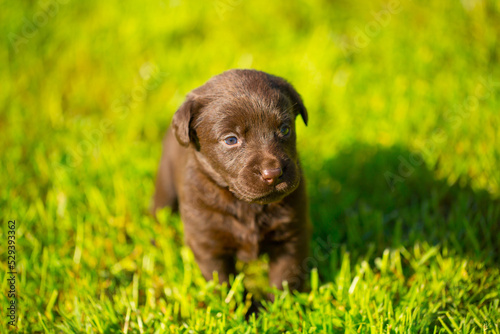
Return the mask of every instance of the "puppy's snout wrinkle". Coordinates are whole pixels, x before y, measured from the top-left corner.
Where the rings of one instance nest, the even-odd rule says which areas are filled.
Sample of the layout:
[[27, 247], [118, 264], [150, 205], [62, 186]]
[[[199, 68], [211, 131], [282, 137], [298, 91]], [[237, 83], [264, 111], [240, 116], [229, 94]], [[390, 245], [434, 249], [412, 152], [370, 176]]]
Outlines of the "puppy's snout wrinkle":
[[268, 184], [272, 184], [276, 182], [283, 174], [283, 170], [280, 168], [274, 168], [270, 169], [263, 169], [261, 172], [262, 177], [266, 183], [267, 182]]

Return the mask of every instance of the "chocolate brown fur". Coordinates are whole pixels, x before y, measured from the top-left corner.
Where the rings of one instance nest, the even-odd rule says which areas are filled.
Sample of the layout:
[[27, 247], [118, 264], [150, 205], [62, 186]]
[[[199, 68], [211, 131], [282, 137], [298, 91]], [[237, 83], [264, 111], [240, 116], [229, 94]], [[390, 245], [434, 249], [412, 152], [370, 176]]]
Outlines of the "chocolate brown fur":
[[[163, 142], [163, 152], [159, 168], [153, 200], [153, 212], [167, 205], [179, 211], [183, 222], [186, 242], [191, 248], [204, 277], [210, 280], [214, 271], [218, 272], [220, 281], [228, 281], [230, 275], [235, 273], [235, 258], [245, 261], [253, 260], [263, 253], [269, 254], [269, 276], [271, 285], [281, 288], [285, 279], [293, 289], [303, 289], [304, 271], [301, 267], [308, 254], [310, 231], [305, 183], [296, 151], [295, 117], [300, 114], [307, 125], [307, 112], [299, 95], [290, 84], [280, 78], [256, 70], [231, 70], [214, 77], [202, 86], [188, 94], [186, 100], [175, 114], [170, 128]], [[237, 138], [238, 143], [231, 146], [224, 141], [231, 136]]]

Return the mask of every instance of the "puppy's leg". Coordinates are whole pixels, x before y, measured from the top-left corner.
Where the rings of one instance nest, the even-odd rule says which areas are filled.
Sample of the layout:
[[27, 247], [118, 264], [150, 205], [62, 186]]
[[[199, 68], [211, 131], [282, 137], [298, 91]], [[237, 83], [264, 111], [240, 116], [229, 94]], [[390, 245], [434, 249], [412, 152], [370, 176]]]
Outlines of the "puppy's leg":
[[235, 261], [234, 257], [229, 255], [209, 257], [202, 255], [198, 256], [194, 254], [200, 269], [205, 279], [208, 281], [213, 279], [213, 273], [216, 272], [218, 273], [219, 283], [229, 282], [230, 275], [236, 276]]
[[302, 291], [304, 288], [304, 284], [307, 277], [307, 265], [306, 261], [308, 253], [308, 245], [307, 238], [302, 237], [298, 237], [298, 239], [274, 246], [269, 253], [270, 258], [269, 267], [269, 277], [270, 285], [276, 287], [281, 290], [283, 289], [283, 281], [287, 281], [290, 289]]

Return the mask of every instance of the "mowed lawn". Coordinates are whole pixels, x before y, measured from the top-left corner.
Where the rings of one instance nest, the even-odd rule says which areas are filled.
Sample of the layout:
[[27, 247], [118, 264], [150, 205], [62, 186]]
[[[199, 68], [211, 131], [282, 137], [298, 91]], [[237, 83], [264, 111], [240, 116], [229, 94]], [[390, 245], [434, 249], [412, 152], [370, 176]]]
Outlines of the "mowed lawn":
[[[16, 220], [16, 255], [17, 331], [28, 333], [500, 333], [500, 2], [493, 0], [395, 1], [300, 1], [278, 2], [259, 0], [68, 1], [0, 1], [0, 155], [0, 194], [1, 332], [13, 330], [8, 324], [8, 220]], [[214, 75], [231, 68], [254, 68], [287, 78], [302, 95], [311, 120], [307, 127], [298, 119], [298, 145], [306, 176], [314, 231], [310, 256], [302, 268], [310, 283], [307, 292], [277, 291], [275, 303], [264, 302], [260, 313], [244, 320], [251, 301], [242, 297], [245, 286], [257, 300], [267, 293], [266, 258], [250, 264], [238, 263], [241, 273], [230, 286], [204, 281], [190, 251], [184, 244], [181, 218], [163, 209], [157, 223], [148, 213], [164, 133], [186, 94]]]

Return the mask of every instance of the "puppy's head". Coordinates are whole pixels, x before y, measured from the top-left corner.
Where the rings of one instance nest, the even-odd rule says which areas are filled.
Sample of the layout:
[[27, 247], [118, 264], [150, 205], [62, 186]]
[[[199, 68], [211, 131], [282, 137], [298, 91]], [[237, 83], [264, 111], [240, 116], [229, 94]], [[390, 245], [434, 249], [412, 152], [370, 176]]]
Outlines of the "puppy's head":
[[182, 146], [194, 146], [198, 161], [207, 174], [223, 187], [227, 187], [237, 198], [249, 202], [263, 204], [278, 201], [296, 189], [300, 182], [300, 174], [296, 149], [296, 139], [295, 118], [300, 114], [306, 125], [308, 117], [307, 112], [299, 95], [289, 83], [280, 78], [256, 70], [231, 70], [214, 77], [202, 86], [192, 91], [174, 116], [172, 126], [177, 139]]

